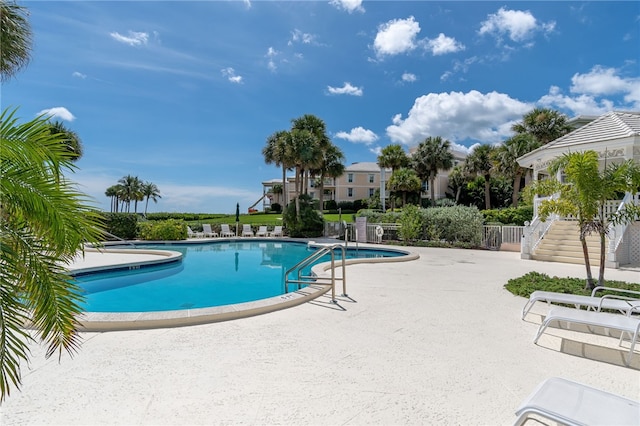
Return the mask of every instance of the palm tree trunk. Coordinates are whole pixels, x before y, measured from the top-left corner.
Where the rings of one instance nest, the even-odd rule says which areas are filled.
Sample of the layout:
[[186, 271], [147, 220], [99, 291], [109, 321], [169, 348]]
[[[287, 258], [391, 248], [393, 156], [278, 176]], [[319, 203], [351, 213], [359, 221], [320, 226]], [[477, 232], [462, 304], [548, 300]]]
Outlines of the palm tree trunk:
[[517, 208], [519, 196], [521, 179], [522, 175], [521, 171], [517, 171], [515, 175], [513, 187], [512, 203], [512, 207]]
[[595, 287], [593, 280], [590, 263], [589, 256], [588, 248], [586, 240], [584, 236], [581, 231], [580, 239], [583, 251], [583, 255], [585, 260], [585, 264], [587, 276], [587, 281], [585, 286], [585, 290], [593, 290]]
[[146, 198], [146, 201], [144, 213], [145, 217], [146, 217], [148, 205], [149, 199], [148, 195]]
[[321, 212], [323, 211], [324, 203], [324, 176], [322, 173], [320, 177], [320, 181], [319, 192], [320, 190], [319, 197], [319, 211]]
[[286, 207], [287, 203], [286, 180], [286, 168], [284, 164], [283, 163], [282, 172], [282, 187], [283, 203], [283, 207]]
[[434, 189], [435, 183], [435, 177], [432, 172], [430, 179], [430, 190], [431, 202], [431, 206], [434, 207], [435, 205], [435, 187]]
[[490, 178], [489, 174], [484, 176], [485, 180], [485, 208], [488, 210], [492, 209], [491, 208], [490, 193]]
[[600, 234], [600, 262], [599, 269], [598, 286], [604, 286], [605, 261], [606, 253], [606, 235], [602, 229], [599, 234]]

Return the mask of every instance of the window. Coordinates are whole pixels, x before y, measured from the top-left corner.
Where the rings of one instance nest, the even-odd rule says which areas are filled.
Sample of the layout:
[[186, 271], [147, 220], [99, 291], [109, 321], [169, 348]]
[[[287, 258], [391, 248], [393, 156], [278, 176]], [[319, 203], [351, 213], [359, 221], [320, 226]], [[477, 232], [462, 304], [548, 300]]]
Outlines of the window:
[[373, 197], [375, 192], [375, 189], [373, 188], [369, 188], [369, 197]]
[[315, 179], [310, 179], [309, 182], [310, 187], [313, 188], [315, 187]]
[[369, 174], [369, 183], [374, 183], [374, 174]]
[[349, 173], [347, 179], [348, 183], [352, 183], [353, 181], [353, 173]]
[[349, 197], [353, 197], [353, 188], [347, 188], [347, 196]]
[[309, 195], [312, 199], [315, 198], [315, 192], [311, 191], [310, 193], [309, 191]]

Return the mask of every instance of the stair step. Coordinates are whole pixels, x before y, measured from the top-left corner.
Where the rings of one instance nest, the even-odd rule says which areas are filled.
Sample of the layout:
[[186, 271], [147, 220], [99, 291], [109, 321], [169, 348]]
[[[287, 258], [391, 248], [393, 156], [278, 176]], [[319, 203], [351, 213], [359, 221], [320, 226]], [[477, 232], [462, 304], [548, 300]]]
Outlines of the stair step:
[[[532, 259], [541, 261], [556, 262], [575, 264], [579, 264], [584, 265], [584, 257], [579, 257], [581, 258], [575, 257], [560, 256], [548, 255], [539, 255], [536, 251], [536, 254], [532, 255]], [[592, 258], [590, 255], [590, 266], [599, 266], [599, 258]]]
[[[582, 244], [579, 238], [579, 229], [576, 221], [554, 221], [550, 228], [536, 249], [532, 256], [533, 259], [552, 262], [558, 262], [584, 265], [584, 256]], [[589, 256], [590, 264], [595, 266], [599, 265], [600, 249], [600, 240], [599, 235], [592, 234], [585, 237]]]

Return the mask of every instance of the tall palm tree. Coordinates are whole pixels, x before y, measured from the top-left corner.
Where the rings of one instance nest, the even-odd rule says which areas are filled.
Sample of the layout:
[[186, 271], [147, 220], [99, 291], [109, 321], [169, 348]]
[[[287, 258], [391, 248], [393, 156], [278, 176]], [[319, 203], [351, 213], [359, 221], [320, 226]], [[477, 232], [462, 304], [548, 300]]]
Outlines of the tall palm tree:
[[517, 207], [519, 198], [521, 179], [528, 169], [521, 167], [518, 163], [516, 159], [532, 151], [541, 145], [534, 136], [528, 133], [522, 133], [514, 136], [506, 141], [496, 149], [494, 157], [494, 165], [496, 170], [513, 180], [512, 206]]
[[[380, 154], [377, 159], [378, 165], [382, 168], [391, 168], [392, 172], [391, 179], [396, 170], [402, 167], [406, 167], [409, 163], [409, 159], [406, 153], [400, 144], [391, 144], [382, 149]], [[390, 196], [392, 211], [394, 208], [394, 197]]]
[[130, 205], [133, 200], [134, 204], [134, 212], [137, 213], [137, 202], [143, 199], [141, 188], [142, 183], [138, 177], [130, 175], [126, 175], [117, 182], [121, 185], [120, 191], [121, 190], [120, 198], [123, 203], [127, 205], [127, 212], [130, 212]]
[[72, 130], [68, 129], [65, 124], [60, 121], [56, 121], [50, 124], [50, 132], [53, 134], [61, 134], [64, 141], [64, 144], [69, 151], [74, 155], [73, 157], [74, 161], [78, 160], [82, 157], [83, 153], [83, 149], [82, 142], [80, 138], [77, 133]]
[[419, 191], [421, 187], [421, 181], [414, 169], [400, 168], [394, 173], [392, 175], [388, 183], [390, 190], [402, 193], [403, 207], [406, 205], [406, 198], [408, 193], [414, 193]]
[[324, 149], [317, 169], [311, 171], [313, 175], [319, 176], [319, 210], [322, 211], [324, 204], [324, 184], [325, 178], [335, 178], [341, 176], [344, 172], [345, 168], [344, 161], [344, 155], [340, 148], [331, 143], [324, 148]]
[[7, 81], [28, 64], [31, 56], [33, 38], [30, 24], [27, 19], [28, 13], [27, 9], [18, 5], [13, 1], [0, 0], [0, 81]]
[[459, 165], [455, 165], [451, 170], [448, 176], [449, 186], [454, 193], [456, 205], [459, 201], [460, 197], [463, 187], [467, 180], [467, 174], [463, 166]]
[[478, 174], [484, 177], [485, 187], [484, 193], [485, 197], [485, 207], [487, 210], [491, 209], [491, 200], [490, 196], [491, 192], [490, 180], [493, 169], [493, 153], [495, 148], [489, 145], [480, 145], [474, 149], [472, 153], [468, 155], [465, 161], [465, 168], [470, 173]]
[[292, 120], [292, 132], [297, 131], [307, 131], [311, 136], [311, 145], [305, 153], [310, 155], [305, 160], [305, 164], [303, 168], [302, 179], [300, 184], [303, 189], [306, 194], [308, 186], [308, 181], [311, 169], [318, 168], [322, 162], [322, 154], [331, 143], [329, 138], [326, 133], [326, 126], [324, 121], [314, 115], [306, 114], [298, 118]]
[[119, 190], [118, 185], [113, 185], [108, 188], [107, 188], [105, 192], [105, 196], [109, 197], [111, 200], [110, 211], [113, 212], [117, 212], [118, 210], [119, 194]]
[[419, 144], [416, 151], [413, 155], [412, 160], [412, 165], [418, 176], [423, 181], [428, 179], [430, 184], [430, 189], [431, 205], [435, 207], [435, 180], [439, 170], [448, 170], [452, 168], [454, 159], [453, 154], [450, 149], [451, 144], [449, 140], [444, 140], [439, 136], [434, 137], [429, 137]]
[[88, 204], [88, 197], [76, 190], [76, 185], [65, 177], [65, 172], [74, 171], [73, 156], [65, 147], [60, 134], [51, 135], [47, 121], [40, 117], [20, 125], [14, 111], [4, 110], [0, 116], [0, 162], [2, 173], [0, 177], [0, 262], [2, 266], [0, 276], [0, 401], [10, 394], [11, 387], [18, 387], [21, 381], [20, 362], [29, 360], [27, 343], [35, 339], [23, 326], [31, 323], [36, 329], [36, 339], [48, 344], [47, 356], [65, 350], [72, 353], [78, 349], [80, 343], [77, 333], [77, 316], [81, 310], [78, 303], [81, 299], [80, 290], [64, 269], [83, 248], [85, 242], [99, 243], [101, 223], [94, 208]]
[[316, 139], [312, 133], [305, 129], [291, 129], [292, 143], [288, 154], [295, 165], [295, 182], [296, 212], [298, 219], [300, 211], [299, 197], [304, 191], [304, 177], [307, 170], [314, 168], [319, 164], [319, 159], [321, 155], [320, 146], [316, 143]]
[[144, 214], [146, 217], [148, 204], [150, 198], [154, 203], [157, 203], [158, 198], [162, 198], [160, 192], [158, 188], [154, 183], [150, 182], [144, 182], [142, 185], [142, 193], [146, 200]]
[[286, 170], [294, 166], [293, 162], [289, 155], [291, 151], [291, 143], [292, 145], [291, 133], [287, 131], [277, 131], [268, 137], [266, 144], [262, 151], [266, 164], [274, 164], [282, 168], [282, 183], [283, 203], [285, 207], [288, 201], [287, 196], [288, 192], [287, 191]]
[[544, 145], [574, 130], [567, 122], [567, 117], [563, 114], [555, 110], [544, 108], [536, 108], [524, 115], [522, 121], [513, 125], [512, 130], [519, 134], [526, 133], [533, 135], [543, 145]]

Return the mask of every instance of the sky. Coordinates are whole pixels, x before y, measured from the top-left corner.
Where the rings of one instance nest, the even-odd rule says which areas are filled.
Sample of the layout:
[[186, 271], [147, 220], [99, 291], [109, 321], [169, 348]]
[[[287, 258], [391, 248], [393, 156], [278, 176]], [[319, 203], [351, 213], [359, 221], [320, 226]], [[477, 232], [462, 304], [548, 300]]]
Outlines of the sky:
[[291, 128], [291, 120], [310, 113], [324, 120], [331, 141], [344, 151], [347, 166], [354, 162], [375, 162], [382, 147], [399, 142], [407, 150], [430, 136], [442, 136], [464, 152], [480, 144], [498, 144], [512, 136], [511, 126], [535, 107], [556, 109], [569, 117], [604, 114], [609, 111], [640, 111], [640, 1], [605, 2], [377, 1], [345, 0], [319, 1], [17, 1], [27, 9], [35, 40], [30, 65], [1, 87], [2, 108], [17, 108], [17, 115], [24, 122], [42, 114], [62, 122], [81, 137], [84, 153], [71, 177], [99, 209], [110, 210], [105, 190], [129, 174], [157, 185], [163, 198], [149, 204], [149, 212], [233, 213], [237, 202], [244, 211], [262, 196], [262, 181], [282, 177], [279, 167], [266, 164], [261, 151], [271, 133]]

